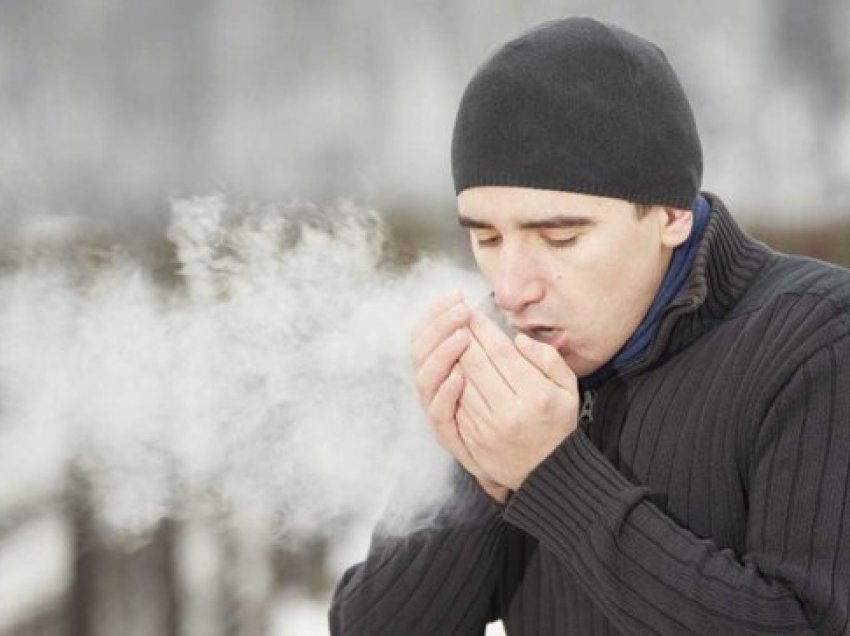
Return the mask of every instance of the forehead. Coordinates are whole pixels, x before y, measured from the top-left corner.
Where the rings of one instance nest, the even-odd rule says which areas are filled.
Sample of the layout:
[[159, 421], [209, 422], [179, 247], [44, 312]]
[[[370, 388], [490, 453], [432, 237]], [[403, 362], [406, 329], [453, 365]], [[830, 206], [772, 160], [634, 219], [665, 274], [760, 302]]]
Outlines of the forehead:
[[555, 218], [568, 219], [572, 218], [585, 220], [595, 224], [602, 222], [610, 222], [624, 214], [634, 215], [634, 205], [624, 200], [569, 192], [504, 186], [483, 186], [465, 190], [458, 197], [458, 208], [461, 219], [491, 226], [524, 226]]

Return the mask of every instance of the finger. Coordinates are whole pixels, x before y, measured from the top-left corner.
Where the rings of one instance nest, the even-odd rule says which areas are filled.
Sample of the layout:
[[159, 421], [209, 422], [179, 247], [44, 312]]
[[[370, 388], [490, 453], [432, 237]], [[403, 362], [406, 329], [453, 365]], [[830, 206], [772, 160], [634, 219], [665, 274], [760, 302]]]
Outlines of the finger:
[[469, 323], [472, 333], [507, 384], [517, 393], [526, 393], [533, 390], [539, 386], [539, 378], [541, 374], [525, 357], [518, 352], [512, 340], [488, 318], [482, 312], [474, 311]]
[[459, 438], [462, 442], [468, 453], [470, 448], [476, 446], [475, 440], [477, 436], [477, 432], [474, 424], [473, 419], [465, 409], [459, 408], [456, 413], [457, 431]]
[[424, 317], [419, 320], [411, 332], [411, 340], [415, 339], [424, 329], [429, 323], [446, 310], [463, 299], [462, 293], [459, 290], [441, 298], [429, 307]]
[[554, 383], [565, 389], [575, 391], [577, 386], [577, 377], [559, 352], [553, 347], [545, 343], [540, 342], [529, 337], [524, 334], [518, 334], [514, 341], [519, 352], [532, 364]]
[[489, 406], [474, 384], [471, 382], [466, 382], [461, 393], [458, 403], [460, 408], [464, 410], [477, 419], [483, 421], [488, 421], [492, 418], [492, 413]]
[[458, 301], [451, 305], [428, 322], [421, 331], [411, 342], [411, 351], [412, 361], [415, 368], [421, 367], [437, 347], [461, 327], [467, 325], [470, 315], [470, 311], [463, 301]]
[[477, 479], [481, 478], [484, 474], [467, 447], [460, 434], [456, 420], [457, 398], [465, 383], [459, 373], [454, 373], [439, 390], [435, 402], [439, 401], [443, 406], [435, 407], [434, 412], [430, 413], [432, 425], [437, 442], [446, 450], [471, 474]]
[[464, 388], [464, 381], [459, 371], [453, 371], [437, 389], [427, 409], [429, 417], [435, 429], [439, 429], [441, 435], [445, 435], [451, 430], [442, 430], [446, 428], [450, 429], [454, 427], [455, 414], [457, 410], [460, 397]]
[[459, 408], [456, 414], [457, 427], [457, 431], [459, 438], [463, 444], [465, 450], [470, 456], [474, 460], [476, 453], [480, 452], [482, 448], [481, 437], [481, 432], [478, 427], [473, 416], [469, 414], [466, 410]]
[[482, 347], [474, 338], [470, 338], [469, 344], [460, 357], [459, 363], [466, 381], [474, 385], [492, 412], [503, 412], [511, 406], [515, 397], [513, 390], [499, 373]]
[[434, 397], [436, 392], [446, 379], [472, 339], [467, 329], [456, 330], [453, 335], [443, 340], [431, 354], [416, 373], [416, 387], [423, 405], [429, 406]]

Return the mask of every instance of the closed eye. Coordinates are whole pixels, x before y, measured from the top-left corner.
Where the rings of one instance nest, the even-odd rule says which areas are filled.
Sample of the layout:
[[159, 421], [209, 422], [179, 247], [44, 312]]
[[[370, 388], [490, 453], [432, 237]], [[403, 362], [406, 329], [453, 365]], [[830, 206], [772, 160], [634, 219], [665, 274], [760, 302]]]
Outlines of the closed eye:
[[583, 232], [574, 229], [558, 228], [541, 231], [539, 235], [548, 246], [555, 248], [566, 248], [571, 246], [576, 242]]
[[575, 244], [578, 239], [578, 236], [572, 236], [572, 237], [564, 239], [545, 238], [546, 243], [552, 247], [559, 249], [567, 248]]
[[489, 247], [498, 245], [502, 237], [498, 234], [491, 234], [479, 233], [473, 232], [473, 236], [475, 240], [478, 247]]

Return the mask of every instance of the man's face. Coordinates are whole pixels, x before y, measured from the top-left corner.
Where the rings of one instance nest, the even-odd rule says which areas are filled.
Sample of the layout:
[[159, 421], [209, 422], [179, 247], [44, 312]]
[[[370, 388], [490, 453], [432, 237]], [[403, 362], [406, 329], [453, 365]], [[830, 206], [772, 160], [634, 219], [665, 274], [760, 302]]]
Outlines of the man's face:
[[640, 219], [634, 204], [622, 200], [565, 192], [523, 188], [487, 186], [464, 190], [458, 198], [461, 225], [470, 228], [471, 247], [478, 266], [494, 293], [496, 303], [516, 330], [555, 346], [579, 378], [588, 375], [612, 358], [637, 328], [656, 295], [667, 268], [673, 248], [685, 241], [691, 225], [690, 212], [654, 207]]

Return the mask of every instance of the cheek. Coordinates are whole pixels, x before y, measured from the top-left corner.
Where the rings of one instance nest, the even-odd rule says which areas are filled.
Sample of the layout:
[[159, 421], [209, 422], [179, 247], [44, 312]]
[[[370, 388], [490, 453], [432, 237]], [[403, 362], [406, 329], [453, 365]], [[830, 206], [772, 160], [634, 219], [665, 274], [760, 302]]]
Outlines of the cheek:
[[619, 237], [605, 236], [593, 241], [589, 241], [571, 254], [569, 260], [564, 261], [562, 272], [557, 275], [556, 284], [563, 299], [567, 299], [577, 312], [586, 316], [589, 322], [618, 322], [635, 312], [640, 312], [650, 288], [654, 261], [649, 256], [645, 243], [631, 240], [626, 236]]
[[613, 286], [617, 286], [622, 280], [623, 271], [627, 269], [624, 265], [625, 261], [617, 246], [613, 246], [602, 237], [594, 237], [566, 253], [559, 260], [559, 266], [554, 266], [558, 271], [556, 278], [559, 286], [571, 296], [582, 295], [585, 301], [597, 299]]
[[660, 282], [658, 277], [659, 255], [651, 242], [641, 241], [625, 241], [618, 246], [617, 257], [600, 264], [597, 273], [599, 284], [598, 302], [594, 303], [600, 315], [600, 320], [627, 330], [636, 328], [655, 296]]
[[489, 285], [495, 286], [500, 278], [508, 278], [525, 282], [537, 281], [549, 285], [565, 271], [564, 263], [545, 251], [526, 244], [506, 246], [480, 248], [473, 239], [472, 244], [472, 252], [477, 268]]

